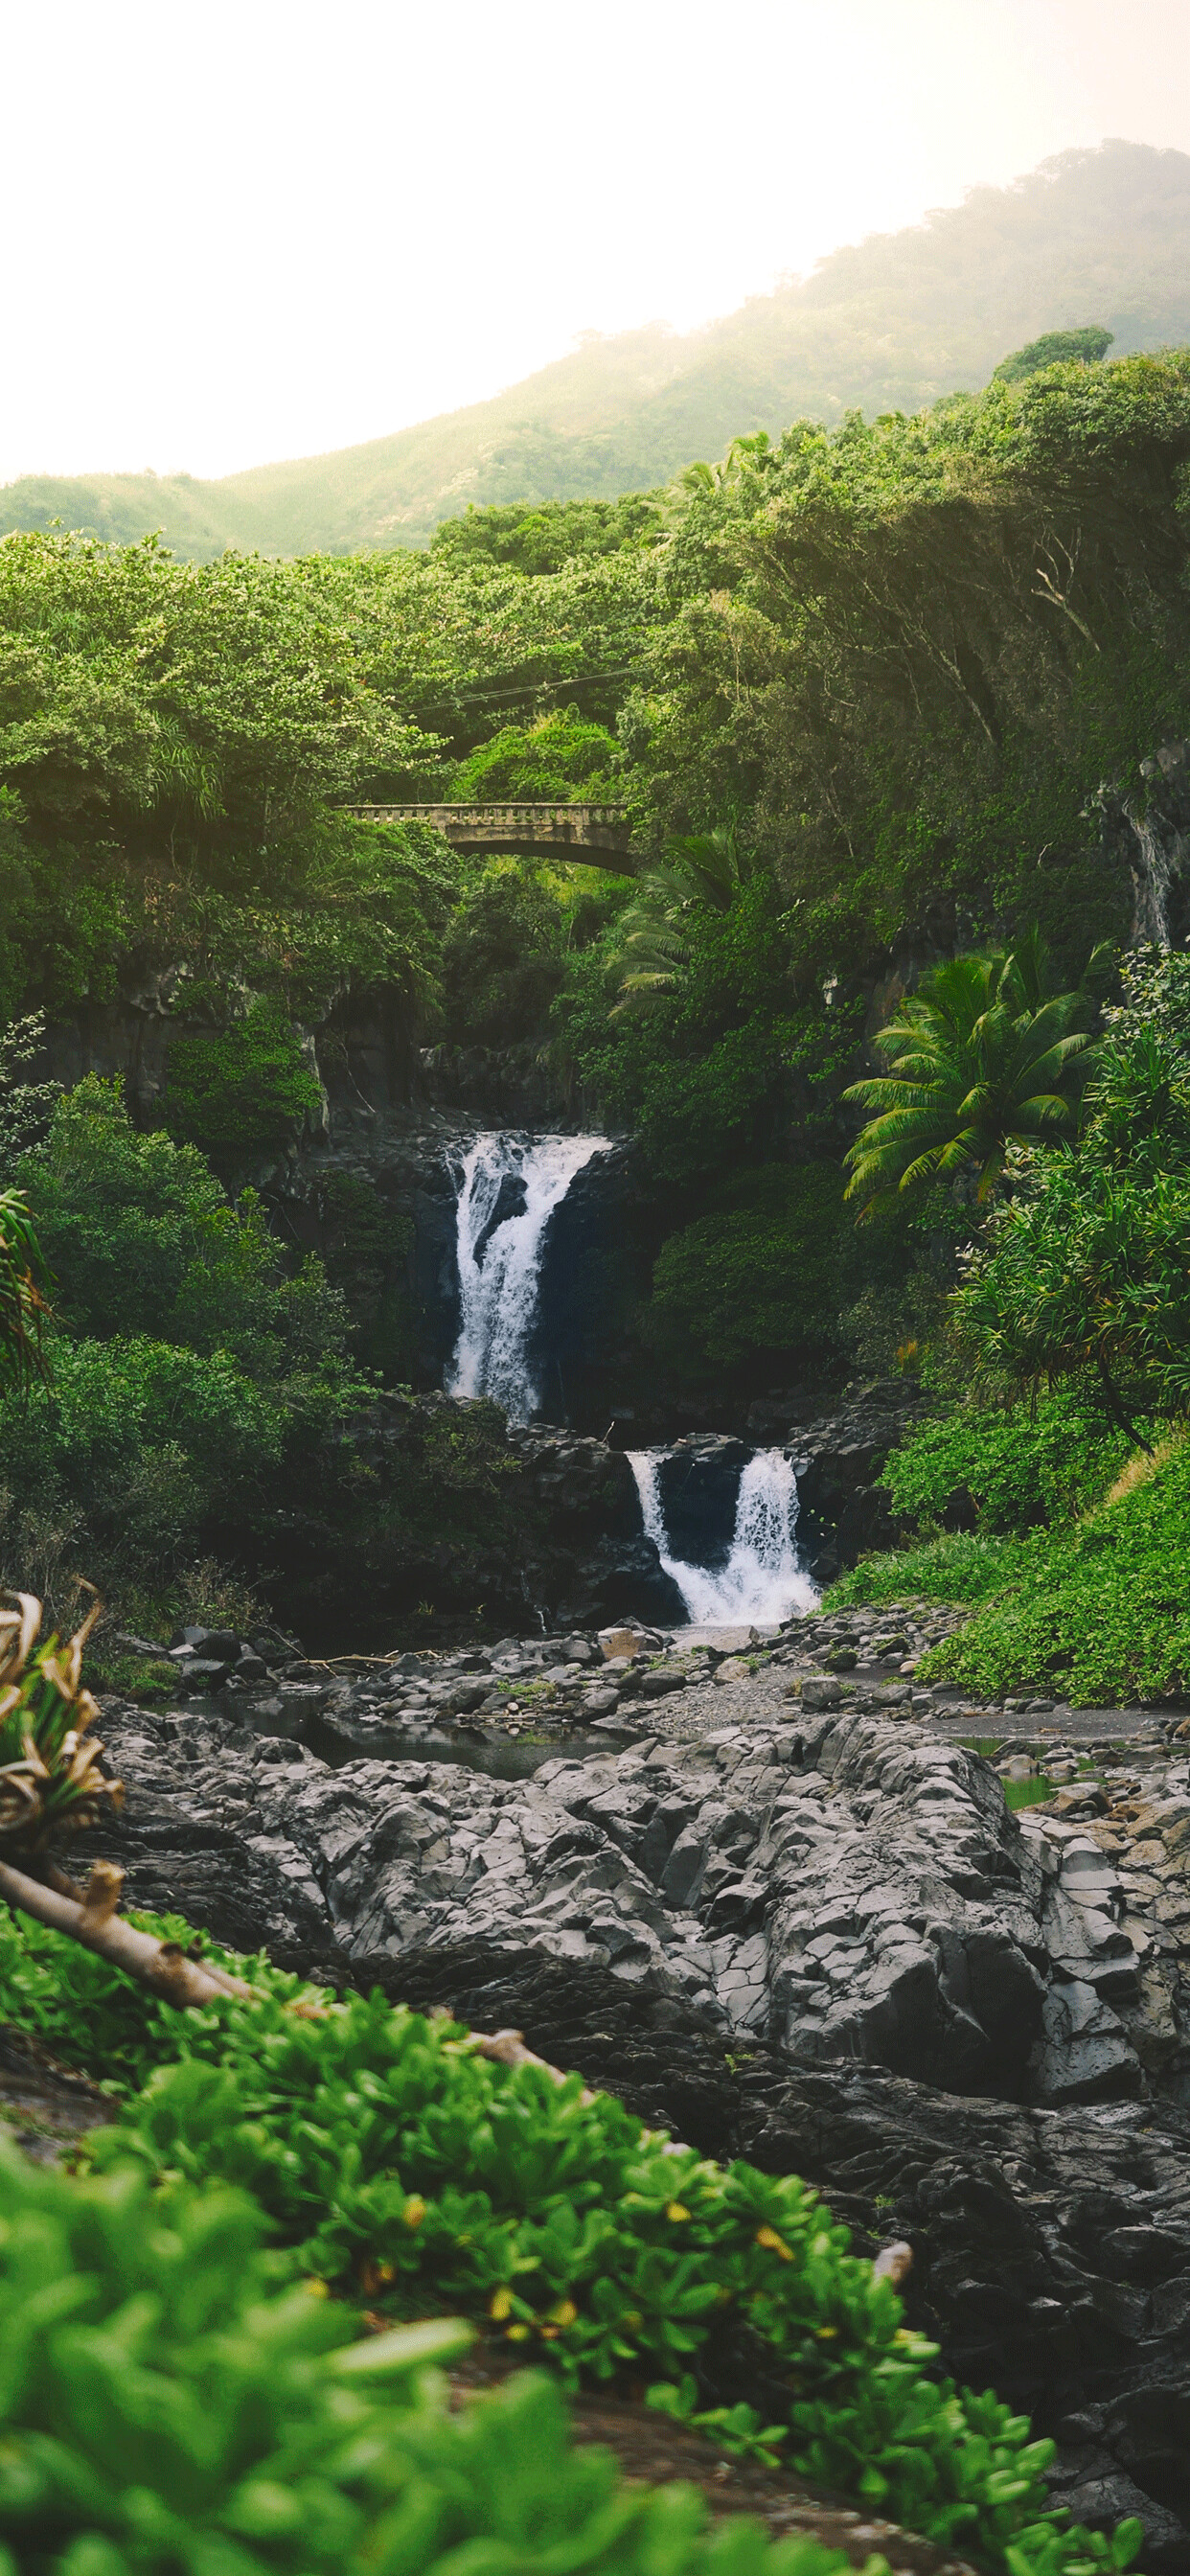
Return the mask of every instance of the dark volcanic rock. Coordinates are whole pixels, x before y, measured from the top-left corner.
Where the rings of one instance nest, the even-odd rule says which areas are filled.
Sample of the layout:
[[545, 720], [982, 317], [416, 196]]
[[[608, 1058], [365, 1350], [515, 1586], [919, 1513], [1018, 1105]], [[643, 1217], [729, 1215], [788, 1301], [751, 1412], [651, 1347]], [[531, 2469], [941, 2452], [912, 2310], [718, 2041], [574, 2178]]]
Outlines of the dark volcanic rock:
[[890, 1452], [926, 1408], [922, 1391], [914, 1380], [897, 1379], [853, 1389], [834, 1412], [810, 1423], [792, 1425], [787, 1436], [789, 1452], [794, 1459], [799, 1491], [799, 1542], [805, 1560], [818, 1581], [826, 1582], [868, 1550], [890, 1547], [896, 1535], [889, 1497], [876, 1481]]
[[[475, 1617], [476, 1604], [511, 1628], [538, 1634], [547, 1626], [599, 1625], [626, 1614], [671, 1624], [685, 1617], [681, 1594], [662, 1568], [657, 1545], [644, 1534], [637, 1492], [627, 1457], [597, 1440], [544, 1424], [504, 1429], [497, 1408], [433, 1392], [418, 1396], [378, 1390], [345, 1429], [371, 1501], [346, 1543], [342, 1526], [296, 1509], [285, 1534], [284, 1593], [322, 1652], [345, 1646], [344, 1621], [352, 1619], [351, 1642], [390, 1643], [393, 1623], [427, 1597], [439, 1612]], [[487, 1480], [467, 1486], [469, 1443], [486, 1442]], [[454, 1442], [462, 1459], [462, 1474], [453, 1482], [449, 1461]], [[420, 1516], [410, 1514], [410, 1497], [421, 1493]]]
[[824, 2189], [838, 2215], [914, 2245], [910, 2315], [941, 2340], [948, 2368], [969, 2385], [992, 2384], [1062, 2442], [1059, 2494], [1086, 2518], [1103, 2522], [1136, 2510], [1147, 2522], [1146, 2568], [1183, 2571], [1190, 2561], [1190, 2130], [1176, 2114], [1159, 2123], [1128, 2113], [1042, 2112], [989, 2101], [965, 2102], [861, 2068], [779, 2071], [767, 2063], [744, 2070], [737, 2135], [741, 2152], [769, 2170], [795, 2170]]
[[[698, 1746], [546, 1764], [533, 1779], [500, 1782], [451, 1765], [359, 1760], [333, 1771], [298, 1746], [255, 1737], [217, 1716], [159, 1718], [115, 1704], [104, 1709], [104, 1736], [131, 1790], [124, 1816], [102, 1846], [128, 1866], [133, 1901], [173, 1909], [235, 1947], [267, 1946], [282, 1964], [427, 2008], [444, 2005], [478, 2027], [521, 2027], [532, 2045], [703, 2151], [803, 2174], [867, 2243], [905, 2235], [915, 2251], [910, 2313], [941, 2342], [946, 2366], [971, 2384], [992, 2384], [1061, 2440], [1061, 2493], [1094, 2521], [1137, 2509], [1149, 2523], [1145, 2567], [1164, 2576], [1190, 2565], [1190, 2114], [1147, 2100], [1077, 2102], [1053, 2084], [1055, 2048], [1078, 2086], [1077, 2037], [1051, 2028], [1047, 2006], [1123, 1977], [1125, 1938], [1100, 1904], [1080, 1903], [1006, 1809], [989, 1766], [909, 1725], [827, 1711]], [[725, 2346], [716, 2363], [723, 2396], [741, 2393], [749, 2364]], [[1142, 2036], [1137, 2003], [1122, 2000], [1117, 2053]], [[1118, 2090], [1118, 2063], [1104, 2073], [1100, 2094]], [[1146, 2080], [1132, 2050], [1131, 2088]]]
[[674, 1444], [659, 1466], [658, 1476], [665, 1526], [673, 1557], [717, 1571], [727, 1564], [732, 1546], [741, 1476], [753, 1452], [745, 1443], [722, 1436], [694, 1434]]
[[523, 1174], [509, 1171], [503, 1175], [491, 1214], [476, 1239], [474, 1253], [476, 1268], [482, 1268], [484, 1257], [493, 1235], [501, 1225], [524, 1213], [527, 1202], [527, 1184]]
[[[1103, 1901], [1103, 1870], [1079, 1876], [1078, 1836], [1059, 1871], [1050, 1867], [1039, 1836], [1019, 1829], [988, 1764], [910, 1724], [828, 1708], [709, 1744], [546, 1761], [533, 1777], [503, 1782], [458, 1765], [363, 1758], [333, 1771], [298, 1745], [259, 1737], [216, 1716], [190, 1720], [116, 1711], [106, 1720], [112, 1757], [131, 1784], [117, 1850], [142, 1901], [176, 1906], [236, 1945], [353, 1966], [474, 1940], [605, 1968], [647, 1998], [697, 2007], [707, 2028], [771, 2044], [807, 2063], [858, 2060], [958, 2092], [1058, 2101], [1140, 2094], [1144, 2078], [1131, 2027], [1117, 2013], [1137, 2006], [1136, 1955]], [[385, 1723], [374, 1683], [324, 1692], [310, 1722], [348, 1730]], [[430, 1688], [442, 1716], [474, 1695], [458, 1675]]]

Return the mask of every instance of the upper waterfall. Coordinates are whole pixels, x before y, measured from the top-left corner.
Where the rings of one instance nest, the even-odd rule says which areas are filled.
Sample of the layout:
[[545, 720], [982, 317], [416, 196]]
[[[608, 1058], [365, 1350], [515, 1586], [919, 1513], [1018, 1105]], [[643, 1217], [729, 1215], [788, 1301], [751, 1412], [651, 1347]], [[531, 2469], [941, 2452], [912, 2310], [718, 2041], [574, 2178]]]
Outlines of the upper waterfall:
[[780, 1449], [757, 1451], [745, 1466], [739, 1488], [732, 1545], [728, 1561], [719, 1573], [674, 1557], [670, 1549], [658, 1474], [662, 1451], [628, 1453], [640, 1497], [645, 1534], [656, 1542], [663, 1567], [679, 1587], [692, 1623], [776, 1625], [796, 1611], [814, 1607], [819, 1595], [798, 1557], [795, 1535], [798, 1512], [797, 1484], [792, 1464]]
[[517, 1421], [527, 1420], [541, 1403], [541, 1391], [533, 1375], [530, 1353], [537, 1312], [541, 1261], [547, 1224], [577, 1173], [610, 1143], [604, 1137], [552, 1135], [531, 1139], [503, 1133], [479, 1135], [463, 1160], [457, 1219], [457, 1258], [462, 1317], [458, 1340], [447, 1377], [447, 1391], [462, 1396], [490, 1395]]

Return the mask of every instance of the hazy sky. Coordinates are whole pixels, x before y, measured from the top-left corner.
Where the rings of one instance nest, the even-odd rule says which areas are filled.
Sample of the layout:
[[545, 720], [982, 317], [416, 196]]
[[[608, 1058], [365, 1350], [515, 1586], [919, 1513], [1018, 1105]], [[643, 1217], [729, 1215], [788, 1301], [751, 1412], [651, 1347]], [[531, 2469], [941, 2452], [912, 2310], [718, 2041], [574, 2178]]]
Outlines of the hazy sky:
[[1113, 135], [1190, 150], [1189, 0], [747, 0], [602, 0], [584, 9], [549, 0], [203, 0], [7, 0], [1, 189], [9, 375], [0, 409], [0, 480], [28, 470], [185, 469], [205, 475], [360, 441], [493, 392], [563, 352], [577, 333], [664, 318], [683, 328], [714, 316], [841, 243], [908, 222], [982, 181], [1004, 183], [1048, 154]]

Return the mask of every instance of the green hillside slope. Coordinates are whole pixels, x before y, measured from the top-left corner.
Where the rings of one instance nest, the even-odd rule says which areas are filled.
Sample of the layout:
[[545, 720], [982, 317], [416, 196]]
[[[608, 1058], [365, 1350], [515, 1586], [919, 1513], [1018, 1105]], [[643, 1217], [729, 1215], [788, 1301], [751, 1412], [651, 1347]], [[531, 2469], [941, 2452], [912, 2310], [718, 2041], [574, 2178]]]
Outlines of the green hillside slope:
[[260, 467], [216, 482], [146, 476], [27, 477], [0, 492], [0, 527], [42, 528], [54, 520], [123, 542], [157, 528], [177, 552], [205, 561], [230, 544], [279, 554], [421, 544], [439, 521], [467, 505], [613, 495], [663, 482], [693, 456], [720, 454], [733, 436], [807, 415], [833, 424], [852, 406], [871, 414], [920, 407], [948, 391], [982, 385], [1005, 352], [1049, 329], [1099, 322], [1115, 333], [1115, 355], [1190, 340], [1190, 156], [1117, 141], [1060, 156], [1008, 189], [982, 188], [920, 225], [833, 253], [813, 275], [685, 337], [660, 327], [596, 339], [493, 399], [336, 454]]

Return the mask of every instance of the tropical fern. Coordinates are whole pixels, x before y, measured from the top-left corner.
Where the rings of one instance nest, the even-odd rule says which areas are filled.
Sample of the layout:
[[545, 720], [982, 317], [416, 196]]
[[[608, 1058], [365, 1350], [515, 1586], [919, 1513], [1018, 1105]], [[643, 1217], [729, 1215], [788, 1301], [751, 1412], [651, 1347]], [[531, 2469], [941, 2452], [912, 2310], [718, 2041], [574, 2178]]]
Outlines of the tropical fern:
[[621, 996], [612, 1016], [646, 1005], [672, 991], [688, 955], [692, 914], [697, 907], [726, 912], [736, 898], [745, 873], [733, 828], [727, 826], [705, 835], [673, 836], [666, 842], [663, 859], [640, 878], [638, 896], [622, 917], [620, 943], [612, 962], [618, 977]]

